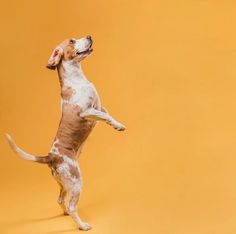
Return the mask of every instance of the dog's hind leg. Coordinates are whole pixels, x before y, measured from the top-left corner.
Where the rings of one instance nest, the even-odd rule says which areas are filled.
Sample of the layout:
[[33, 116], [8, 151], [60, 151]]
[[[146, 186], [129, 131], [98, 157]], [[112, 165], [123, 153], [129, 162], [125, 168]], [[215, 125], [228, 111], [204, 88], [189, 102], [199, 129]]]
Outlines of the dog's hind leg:
[[116, 130], [121, 131], [125, 130], [125, 126], [120, 123], [107, 113], [107, 112], [104, 107], [103, 110], [104, 111], [99, 111], [93, 108], [91, 108], [81, 113], [80, 116], [85, 119], [92, 121], [103, 121], [112, 126], [113, 126]]
[[70, 190], [70, 195], [68, 208], [68, 212], [76, 223], [78, 224], [80, 230], [84, 230], [86, 231], [91, 229], [92, 228], [89, 224], [82, 221], [79, 216], [76, 209], [78, 201], [79, 201], [80, 192], [80, 188], [78, 189], [76, 189], [74, 188], [78, 186], [73, 186], [73, 190], [71, 192]]
[[68, 211], [67, 211], [65, 202], [66, 202], [65, 200], [67, 192], [64, 188], [60, 183], [58, 183], [60, 187], [60, 193], [58, 199], [58, 203], [62, 208], [64, 212], [64, 215], [69, 215]]

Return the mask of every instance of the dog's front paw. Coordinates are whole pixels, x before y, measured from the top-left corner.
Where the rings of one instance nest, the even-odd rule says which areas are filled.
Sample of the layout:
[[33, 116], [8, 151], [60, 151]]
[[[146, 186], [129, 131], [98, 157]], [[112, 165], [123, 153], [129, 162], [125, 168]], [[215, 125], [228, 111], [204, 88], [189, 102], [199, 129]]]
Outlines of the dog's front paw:
[[126, 129], [125, 126], [120, 123], [117, 122], [117, 123], [112, 126], [114, 126], [114, 130], [115, 129], [118, 131], [124, 131]]
[[91, 226], [87, 223], [84, 222], [80, 224], [79, 229], [84, 231], [88, 231], [88, 230], [92, 229], [92, 226]]

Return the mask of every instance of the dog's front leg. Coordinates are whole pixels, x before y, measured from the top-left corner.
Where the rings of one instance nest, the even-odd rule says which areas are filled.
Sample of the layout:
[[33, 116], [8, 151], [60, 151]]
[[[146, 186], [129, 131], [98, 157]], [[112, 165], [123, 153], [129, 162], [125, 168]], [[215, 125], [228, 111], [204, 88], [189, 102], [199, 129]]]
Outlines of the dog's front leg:
[[103, 107], [102, 111], [99, 111], [93, 108], [91, 108], [85, 111], [80, 114], [81, 117], [91, 121], [103, 121], [112, 126], [116, 129], [116, 130], [121, 131], [125, 130], [125, 126], [124, 125], [120, 123], [109, 115], [105, 109]]

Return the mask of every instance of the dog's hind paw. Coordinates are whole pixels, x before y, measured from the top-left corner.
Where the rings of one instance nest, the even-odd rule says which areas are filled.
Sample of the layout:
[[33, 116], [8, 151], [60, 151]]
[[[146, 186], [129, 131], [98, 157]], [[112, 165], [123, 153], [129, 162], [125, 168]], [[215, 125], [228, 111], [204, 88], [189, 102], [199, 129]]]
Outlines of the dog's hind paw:
[[63, 215], [68, 216], [69, 214], [66, 210], [65, 212], [64, 210]]
[[80, 223], [79, 229], [84, 231], [88, 231], [88, 230], [92, 229], [92, 225], [91, 227], [88, 223], [82, 223], [81, 225]]

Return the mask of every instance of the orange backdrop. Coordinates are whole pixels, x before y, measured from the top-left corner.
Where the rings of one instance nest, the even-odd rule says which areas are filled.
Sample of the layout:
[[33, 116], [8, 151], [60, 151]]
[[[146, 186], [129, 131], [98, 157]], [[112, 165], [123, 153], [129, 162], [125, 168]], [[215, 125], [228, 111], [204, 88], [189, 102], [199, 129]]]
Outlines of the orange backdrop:
[[99, 124], [90, 136], [79, 161], [84, 179], [84, 188], [79, 205], [79, 211], [82, 218], [92, 224], [94, 228], [89, 232], [96, 234], [144, 233], [157, 234], [236, 234], [236, 228], [236, 71], [236, 37], [235, 28], [236, 18], [234, 1], [202, 1], [192, 0], [186, 1], [164, 0], [129, 1], [119, 0], [68, 0], [32, 1], [28, 0], [14, 1], [0, 0], [1, 17], [0, 26], [1, 30], [0, 111], [0, 181], [1, 185], [0, 202], [0, 232], [10, 234], [29, 234], [78, 233], [72, 218], [60, 216], [61, 210], [56, 202], [59, 189], [46, 166], [27, 162], [21, 159], [11, 151], [4, 137], [5, 132], [11, 133], [18, 145], [28, 152], [40, 155], [47, 154], [56, 132], [60, 117], [59, 81], [56, 73], [45, 68], [46, 63], [55, 45], [68, 37], [80, 37], [91, 34], [94, 40], [94, 53], [83, 62], [83, 69], [88, 78], [95, 83], [104, 105], [112, 115], [127, 126], [127, 132], [117, 132], [103, 123]]

